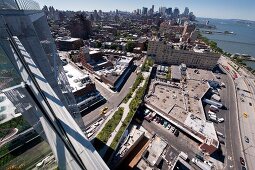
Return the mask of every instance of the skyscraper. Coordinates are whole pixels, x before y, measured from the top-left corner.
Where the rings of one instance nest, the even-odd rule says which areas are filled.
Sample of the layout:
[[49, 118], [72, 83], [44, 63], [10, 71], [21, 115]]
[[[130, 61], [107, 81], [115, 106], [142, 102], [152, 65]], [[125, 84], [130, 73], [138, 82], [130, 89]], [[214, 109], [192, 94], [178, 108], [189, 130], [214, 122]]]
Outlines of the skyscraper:
[[168, 15], [172, 15], [172, 8], [171, 7], [166, 9], [166, 14]]
[[142, 11], [142, 15], [147, 15], [148, 9], [147, 7], [143, 7]]
[[187, 7], [185, 7], [184, 12], [183, 11], [184, 16], [188, 16], [189, 14], [189, 8]]
[[180, 12], [178, 8], [175, 8], [173, 12], [173, 17], [176, 18], [179, 16]]
[[154, 5], [151, 6], [153, 7], [149, 9], [148, 14], [149, 15], [153, 15], [154, 11]]
[[57, 160], [60, 169], [109, 169], [104, 162], [87, 139], [78, 125], [81, 121], [77, 106], [66, 77], [47, 23], [45, 15], [40, 9], [38, 4], [33, 1], [30, 1], [25, 3], [21, 0], [1, 0], [0, 5], [0, 56], [3, 57], [6, 65], [11, 65], [15, 71], [11, 72], [7, 70], [0, 73], [8, 77], [9, 75], [9, 80], [1, 84], [0, 88], [23, 116], [34, 128], [49, 144]]

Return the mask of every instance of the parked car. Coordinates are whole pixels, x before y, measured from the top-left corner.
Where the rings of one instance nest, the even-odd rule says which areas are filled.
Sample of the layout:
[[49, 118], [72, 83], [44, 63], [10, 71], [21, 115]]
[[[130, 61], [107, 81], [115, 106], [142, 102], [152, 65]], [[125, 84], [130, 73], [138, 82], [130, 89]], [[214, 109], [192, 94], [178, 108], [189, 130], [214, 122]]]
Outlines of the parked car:
[[224, 122], [224, 118], [219, 118], [217, 119], [219, 123], [220, 123]]
[[174, 132], [174, 134], [177, 138], [179, 135], [179, 130], [177, 128]]
[[164, 124], [164, 120], [163, 117], [160, 121], [160, 124], [163, 125]]
[[168, 124], [167, 120], [166, 122], [165, 120], [163, 125], [166, 129], [168, 125]]
[[249, 102], [249, 105], [252, 106], [252, 103]]
[[171, 127], [170, 122], [167, 127], [168, 131]]
[[156, 123], [160, 123], [160, 118], [158, 116], [156, 119]]
[[244, 138], [246, 143], [249, 143], [249, 139], [246, 135]]
[[172, 130], [172, 134], [175, 130], [175, 127], [173, 125], [171, 132]]
[[241, 156], [240, 159], [240, 163], [243, 165], [245, 165], [245, 162], [243, 158]]
[[195, 157], [200, 160], [203, 161], [204, 161], [204, 159], [202, 155], [200, 154], [196, 154]]
[[207, 164], [212, 168], [214, 166], [213, 162], [209, 161], [205, 161], [203, 162]]
[[223, 140], [219, 140], [220, 143], [224, 145], [225, 145], [225, 141]]

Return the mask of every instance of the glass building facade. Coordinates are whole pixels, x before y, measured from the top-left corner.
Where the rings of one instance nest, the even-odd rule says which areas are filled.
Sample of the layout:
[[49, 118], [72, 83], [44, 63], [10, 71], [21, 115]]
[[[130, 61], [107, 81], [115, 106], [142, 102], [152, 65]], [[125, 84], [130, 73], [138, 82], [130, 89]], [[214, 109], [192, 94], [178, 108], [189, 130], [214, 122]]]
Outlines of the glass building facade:
[[[0, 60], [0, 123], [1, 131], [0, 136], [0, 149], [1, 155], [0, 162], [0, 166], [7, 168], [12, 166], [16, 166], [22, 169], [29, 169], [36, 166], [50, 168], [57, 166], [61, 169], [109, 169], [82, 132], [84, 125], [62, 65], [49, 29], [46, 18], [43, 12], [37, 9], [40, 7], [33, 1], [20, 1], [2, 0], [0, 3]], [[37, 150], [39, 152], [32, 152]]]

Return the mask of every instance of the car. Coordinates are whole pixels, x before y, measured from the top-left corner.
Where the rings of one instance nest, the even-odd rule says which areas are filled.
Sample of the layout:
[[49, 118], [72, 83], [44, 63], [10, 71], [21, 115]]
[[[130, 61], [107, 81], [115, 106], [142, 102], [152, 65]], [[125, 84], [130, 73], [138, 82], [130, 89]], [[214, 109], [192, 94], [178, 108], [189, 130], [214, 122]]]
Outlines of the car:
[[157, 116], [156, 123], [160, 123], [160, 118], [158, 117]]
[[170, 123], [169, 125], [168, 123], [167, 129], [169, 130], [171, 127]]
[[224, 118], [219, 118], [217, 119], [219, 123], [220, 123], [224, 122]]
[[246, 143], [249, 143], [249, 139], [246, 135], [244, 138]]
[[163, 125], [166, 129], [168, 125], [168, 124], [167, 120], [166, 122], [165, 120]]
[[249, 102], [249, 105], [252, 106], [252, 103]]
[[214, 166], [213, 162], [209, 161], [205, 161], [203, 162], [207, 164], [211, 167], [213, 167]]
[[241, 167], [242, 170], [246, 170], [246, 167], [244, 166]]
[[200, 154], [196, 154], [195, 157], [200, 160], [203, 161], [204, 161], [204, 159], [202, 155]]
[[105, 114], [107, 112], [108, 108], [109, 107], [105, 107], [101, 110], [101, 114]]
[[245, 162], [243, 158], [241, 156], [240, 158], [240, 163], [245, 166]]
[[172, 132], [173, 133], [174, 133], [175, 129], [174, 125], [171, 130]]
[[164, 120], [163, 117], [160, 121], [160, 124], [163, 125], [164, 124]]
[[223, 140], [219, 140], [220, 143], [224, 145], [225, 145], [225, 141]]
[[177, 138], [179, 135], [179, 130], [177, 128], [174, 132], [174, 134]]

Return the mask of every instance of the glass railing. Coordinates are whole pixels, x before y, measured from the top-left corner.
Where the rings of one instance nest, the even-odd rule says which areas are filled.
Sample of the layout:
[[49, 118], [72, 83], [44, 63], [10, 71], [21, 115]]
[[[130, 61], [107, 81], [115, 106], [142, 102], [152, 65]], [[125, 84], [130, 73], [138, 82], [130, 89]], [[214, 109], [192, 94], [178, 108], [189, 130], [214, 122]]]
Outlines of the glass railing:
[[[57, 168], [57, 164], [50, 147], [46, 141], [35, 131], [33, 127], [39, 127], [37, 122], [32, 126], [26, 121], [21, 113], [21, 104], [28, 104], [23, 108], [29, 109], [29, 104], [22, 102], [14, 106], [12, 102], [10, 101], [10, 97], [17, 97], [14, 93], [20, 93], [21, 97], [25, 95], [21, 87], [22, 81], [21, 77], [17, 73], [14, 66], [9, 59], [7, 55], [0, 45], [0, 111], [0, 169], [31, 169], [35, 168], [40, 169], [46, 169]], [[1, 41], [6, 41], [6, 39], [1, 39]]]
[[24, 10], [40, 10], [40, 7], [38, 3], [32, 0], [0, 0], [0, 9], [7, 9]]

